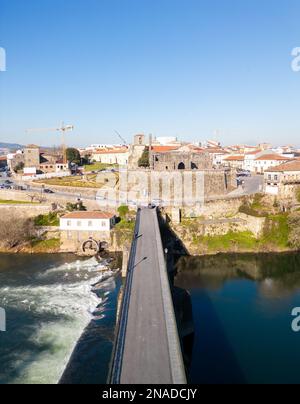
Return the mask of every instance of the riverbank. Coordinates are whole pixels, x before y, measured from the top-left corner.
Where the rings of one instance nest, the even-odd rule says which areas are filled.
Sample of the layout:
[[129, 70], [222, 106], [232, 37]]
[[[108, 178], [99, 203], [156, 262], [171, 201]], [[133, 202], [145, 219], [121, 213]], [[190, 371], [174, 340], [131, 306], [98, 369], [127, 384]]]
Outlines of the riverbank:
[[300, 211], [296, 211], [282, 212], [280, 205], [276, 199], [271, 199], [267, 196], [261, 195], [257, 195], [252, 199], [245, 200], [237, 210], [233, 213], [224, 212], [220, 214], [209, 217], [183, 217], [180, 223], [168, 223], [173, 237], [181, 241], [183, 249], [191, 255], [203, 256], [204, 255], [213, 255], [221, 253], [277, 253], [296, 252], [300, 250]]

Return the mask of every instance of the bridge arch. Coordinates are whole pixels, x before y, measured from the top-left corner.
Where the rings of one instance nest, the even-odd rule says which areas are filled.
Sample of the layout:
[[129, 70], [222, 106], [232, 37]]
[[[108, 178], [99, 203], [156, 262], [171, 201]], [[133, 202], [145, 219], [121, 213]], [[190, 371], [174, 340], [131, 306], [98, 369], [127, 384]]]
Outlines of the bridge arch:
[[179, 162], [178, 169], [179, 170], [185, 170], [185, 165], [182, 161], [180, 164]]

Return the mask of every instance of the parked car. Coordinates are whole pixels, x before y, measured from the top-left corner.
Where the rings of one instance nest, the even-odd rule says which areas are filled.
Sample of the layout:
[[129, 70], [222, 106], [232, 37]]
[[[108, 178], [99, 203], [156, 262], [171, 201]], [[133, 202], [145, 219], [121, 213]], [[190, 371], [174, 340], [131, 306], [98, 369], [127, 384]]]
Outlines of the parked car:
[[55, 192], [50, 189], [44, 189], [44, 193], [51, 194], [55, 194], [53, 193]]

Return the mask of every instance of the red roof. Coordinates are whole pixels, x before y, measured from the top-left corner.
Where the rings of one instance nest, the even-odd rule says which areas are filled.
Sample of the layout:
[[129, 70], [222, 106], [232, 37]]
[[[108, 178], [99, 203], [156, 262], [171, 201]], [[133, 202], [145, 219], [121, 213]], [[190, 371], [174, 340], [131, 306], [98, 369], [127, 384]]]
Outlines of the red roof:
[[63, 216], [62, 218], [65, 219], [110, 219], [114, 217], [115, 215], [111, 213], [96, 211], [74, 211]]
[[7, 161], [7, 156], [0, 156], [0, 161]]
[[225, 156], [224, 160], [229, 161], [244, 161], [244, 157], [245, 156], [241, 155], [232, 156], [234, 155], [226, 157]]
[[160, 153], [176, 150], [180, 147], [178, 146], [179, 147], [175, 146], [152, 146], [152, 151], [155, 152]]
[[285, 161], [292, 160], [291, 158], [280, 156], [282, 155], [274, 154], [266, 154], [261, 156], [257, 158], [256, 159], [256, 160], [261, 161], [269, 160], [270, 161], [274, 160], [277, 161]]
[[279, 172], [296, 171], [300, 171], [300, 160], [295, 160], [282, 164], [278, 165], [267, 170], [267, 172]]

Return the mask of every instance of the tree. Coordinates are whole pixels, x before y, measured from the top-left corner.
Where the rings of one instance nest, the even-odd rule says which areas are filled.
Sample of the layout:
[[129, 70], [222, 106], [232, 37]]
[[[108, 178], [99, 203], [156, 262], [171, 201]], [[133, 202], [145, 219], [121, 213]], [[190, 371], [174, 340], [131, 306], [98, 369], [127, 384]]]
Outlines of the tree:
[[122, 219], [126, 218], [129, 212], [129, 210], [128, 206], [124, 205], [122, 207], [121, 205], [118, 209], [118, 212], [121, 219]]
[[87, 209], [83, 204], [83, 202], [81, 201], [77, 201], [79, 202], [72, 204], [74, 203], [67, 203], [66, 208], [66, 210], [71, 211], [69, 212], [76, 211], [86, 211]]
[[67, 148], [66, 153], [67, 162], [68, 160], [71, 163], [80, 164], [81, 160], [80, 152], [75, 148]]
[[24, 162], [20, 162], [15, 166], [14, 170], [16, 174], [18, 171], [22, 171], [24, 168]]
[[8, 217], [1, 217], [0, 222], [1, 242], [5, 247], [9, 248], [13, 248], [18, 246], [24, 243], [30, 239], [34, 234], [34, 227], [32, 219], [25, 219], [21, 217], [13, 215]]
[[150, 166], [149, 157], [149, 147], [145, 147], [145, 148], [141, 157], [138, 161], [138, 167], [142, 167], [146, 168]]

